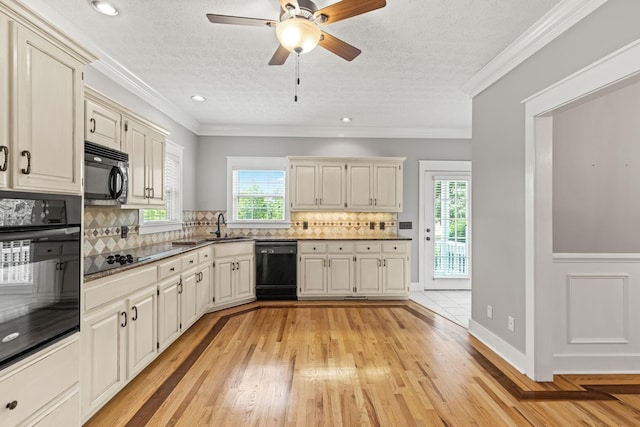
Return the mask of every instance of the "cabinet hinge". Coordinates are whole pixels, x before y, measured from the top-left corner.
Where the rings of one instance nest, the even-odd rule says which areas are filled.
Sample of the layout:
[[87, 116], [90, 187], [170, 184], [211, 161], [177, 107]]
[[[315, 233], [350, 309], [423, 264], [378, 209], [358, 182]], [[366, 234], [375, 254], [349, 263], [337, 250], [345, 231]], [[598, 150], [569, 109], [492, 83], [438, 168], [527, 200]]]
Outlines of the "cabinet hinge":
[[157, 289], [157, 294], [159, 297], [160, 294], [159, 289]]
[[182, 325], [180, 322], [179, 326], [180, 330], [182, 329]]
[[216, 264], [214, 260], [213, 263], [212, 267], [215, 268]]
[[215, 297], [213, 297], [212, 300], [212, 302], [216, 303], [215, 302]]
[[124, 127], [125, 132], [128, 131], [128, 122], [125, 122]]
[[344, 165], [345, 170], [347, 170], [347, 164]]
[[356, 257], [354, 254], [353, 259], [353, 261], [356, 262]]
[[344, 206], [346, 208], [347, 208], [347, 204], [345, 201]]
[[159, 349], [160, 345], [158, 341], [157, 344], [157, 349]]
[[81, 80], [85, 81], [84, 80], [84, 72], [82, 72], [81, 75]]

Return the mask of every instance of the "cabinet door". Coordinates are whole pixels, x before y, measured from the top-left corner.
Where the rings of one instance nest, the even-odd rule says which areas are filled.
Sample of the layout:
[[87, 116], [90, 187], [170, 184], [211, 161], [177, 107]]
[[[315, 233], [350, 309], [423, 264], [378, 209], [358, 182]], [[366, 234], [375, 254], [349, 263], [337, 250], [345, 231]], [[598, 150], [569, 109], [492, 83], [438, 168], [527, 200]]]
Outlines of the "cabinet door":
[[310, 256], [302, 256], [300, 263], [300, 281], [301, 285], [299, 290], [301, 295], [322, 295], [326, 294], [326, 289], [325, 285], [326, 281], [326, 264], [327, 260], [325, 256], [312, 255]]
[[83, 381], [82, 393], [83, 407], [83, 413], [88, 413], [100, 407], [110, 399], [126, 382], [126, 350], [127, 340], [126, 336], [128, 319], [126, 303], [122, 301], [108, 306], [84, 318], [82, 326], [82, 339], [85, 373], [82, 377]]
[[99, 144], [115, 150], [121, 151], [121, 117], [120, 113], [90, 99], [86, 99], [85, 104], [85, 140]]
[[[9, 184], [8, 180], [9, 160], [9, 143], [10, 139], [9, 132], [9, 107], [10, 103], [9, 94], [9, 49], [9, 43], [4, 42], [0, 44], [0, 140], [0, 188], [6, 188]], [[5, 15], [0, 14], [0, 39], [5, 40], [9, 40], [9, 23]]]
[[343, 164], [325, 163], [321, 163], [319, 166], [319, 207], [322, 209], [330, 209], [343, 210], [345, 207], [344, 182], [343, 178], [345, 169]]
[[180, 297], [181, 303], [181, 329], [186, 330], [196, 319], [198, 314], [197, 307], [197, 291], [196, 272], [192, 270], [190, 273], [185, 273], [182, 278], [181, 293]]
[[14, 24], [17, 45], [16, 60], [15, 113], [15, 133], [13, 137], [17, 148], [12, 154], [13, 187], [17, 189], [78, 194], [82, 194], [81, 179], [82, 145], [83, 139], [83, 89], [81, 77], [83, 68], [81, 63], [49, 42], [24, 27]]
[[354, 285], [353, 281], [354, 263], [352, 255], [329, 255], [328, 260], [328, 277], [327, 282], [329, 294], [352, 294]]
[[405, 256], [397, 256], [385, 256], [383, 263], [383, 293], [398, 294], [405, 294], [409, 292], [408, 275], [408, 262]]
[[374, 166], [374, 208], [378, 211], [399, 211], [401, 206], [401, 186], [399, 182], [402, 172], [400, 166], [396, 164], [378, 164]]
[[236, 260], [236, 270], [235, 297], [240, 298], [250, 297], [255, 295], [255, 271], [253, 257], [249, 256], [250, 257], [238, 258]]
[[130, 297], [127, 302], [129, 309], [128, 354], [128, 369], [127, 378], [131, 379], [156, 357], [157, 353], [157, 312], [157, 289], [154, 285]]
[[210, 294], [211, 274], [211, 267], [207, 264], [199, 267], [198, 272], [196, 278], [197, 281], [196, 286], [196, 294], [197, 314], [198, 316], [206, 312], [210, 304], [211, 300]]
[[165, 348], [179, 336], [181, 331], [180, 326], [180, 277], [176, 277], [167, 279], [158, 285], [158, 341], [160, 350]]
[[233, 286], [233, 276], [235, 272], [235, 260], [232, 258], [222, 258], [217, 260], [216, 260], [214, 285], [215, 293], [215, 305], [219, 305], [227, 303], [234, 299]]
[[318, 175], [317, 165], [305, 163], [300, 164], [296, 163], [292, 163], [291, 167], [292, 171], [291, 190], [291, 208], [295, 210], [313, 210], [317, 209], [318, 201], [317, 189]]
[[373, 207], [373, 193], [372, 182], [373, 166], [370, 164], [349, 164], [347, 170], [347, 208], [353, 210], [357, 210], [370, 211]]
[[358, 294], [371, 295], [380, 294], [382, 290], [380, 272], [382, 261], [380, 258], [380, 254], [373, 254], [369, 255], [358, 255], [356, 264], [357, 272], [357, 283], [356, 288]]
[[148, 142], [147, 166], [149, 194], [148, 204], [164, 206], [164, 170], [165, 148], [165, 137], [157, 132], [151, 132]]
[[149, 138], [149, 129], [145, 126], [133, 120], [127, 120], [125, 123], [125, 150], [129, 156], [129, 171], [128, 204], [148, 204], [147, 195], [148, 197], [148, 189], [146, 165], [147, 161], [147, 142]]

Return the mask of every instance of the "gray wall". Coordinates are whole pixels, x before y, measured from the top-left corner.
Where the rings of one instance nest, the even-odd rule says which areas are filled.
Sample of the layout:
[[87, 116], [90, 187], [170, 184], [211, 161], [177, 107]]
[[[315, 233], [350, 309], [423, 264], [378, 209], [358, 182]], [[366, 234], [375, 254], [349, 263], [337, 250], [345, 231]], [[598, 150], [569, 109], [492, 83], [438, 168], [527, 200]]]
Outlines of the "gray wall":
[[[640, 27], [636, 18], [640, 15], [640, 0], [610, 0], [575, 26], [473, 99], [473, 132], [472, 147], [473, 169], [473, 239], [474, 245], [472, 318], [520, 351], [525, 352], [525, 330], [524, 185], [525, 181], [524, 146], [524, 107], [520, 101], [640, 37]], [[516, 328], [514, 333], [508, 331], [506, 318], [514, 315]], [[493, 305], [493, 319], [487, 319], [486, 304]]]
[[555, 114], [553, 120], [553, 251], [567, 253], [640, 253], [640, 229], [637, 224], [640, 213], [640, 146], [640, 119], [640, 83], [636, 82], [606, 93]]
[[291, 156], [298, 155], [321, 156], [379, 156], [406, 157], [404, 172], [404, 210], [398, 216], [399, 221], [413, 221], [413, 230], [403, 230], [401, 234], [412, 238], [412, 251], [414, 255], [412, 265], [412, 282], [418, 282], [418, 229], [419, 209], [418, 205], [419, 175], [418, 160], [471, 160], [471, 144], [469, 140], [445, 139], [441, 140], [372, 139], [289, 138], [231, 137], [201, 137], [198, 147], [196, 168], [197, 174], [197, 209], [206, 210], [226, 210], [226, 156]]
[[85, 84], [102, 93], [110, 98], [154, 123], [166, 129], [170, 132], [168, 140], [184, 147], [184, 158], [183, 177], [184, 181], [183, 192], [183, 210], [194, 210], [196, 198], [195, 171], [195, 162], [198, 137], [193, 133], [143, 100], [117, 84], [89, 65], [85, 71]]

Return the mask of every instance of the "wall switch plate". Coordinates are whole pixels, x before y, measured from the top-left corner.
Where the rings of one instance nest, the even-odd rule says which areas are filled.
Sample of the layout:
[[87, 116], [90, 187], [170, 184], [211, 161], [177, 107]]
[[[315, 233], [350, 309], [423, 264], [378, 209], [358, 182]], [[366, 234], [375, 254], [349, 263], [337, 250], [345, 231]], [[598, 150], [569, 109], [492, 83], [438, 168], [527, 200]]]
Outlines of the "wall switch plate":
[[508, 316], [508, 328], [511, 332], [515, 332], [515, 321], [513, 317], [512, 316]]
[[493, 317], [493, 309], [491, 305], [487, 305], [487, 317], [490, 319], [494, 318]]
[[412, 229], [412, 222], [399, 222], [399, 229]]

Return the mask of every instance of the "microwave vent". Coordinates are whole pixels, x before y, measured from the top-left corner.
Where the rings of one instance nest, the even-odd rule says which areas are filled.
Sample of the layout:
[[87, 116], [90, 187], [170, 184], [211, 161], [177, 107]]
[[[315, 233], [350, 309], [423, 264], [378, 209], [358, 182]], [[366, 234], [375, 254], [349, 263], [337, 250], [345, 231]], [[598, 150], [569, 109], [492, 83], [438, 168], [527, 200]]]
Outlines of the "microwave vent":
[[128, 154], [126, 153], [115, 150], [96, 144], [89, 142], [85, 142], [85, 154], [88, 154], [100, 156], [112, 159], [117, 161], [128, 162]]

